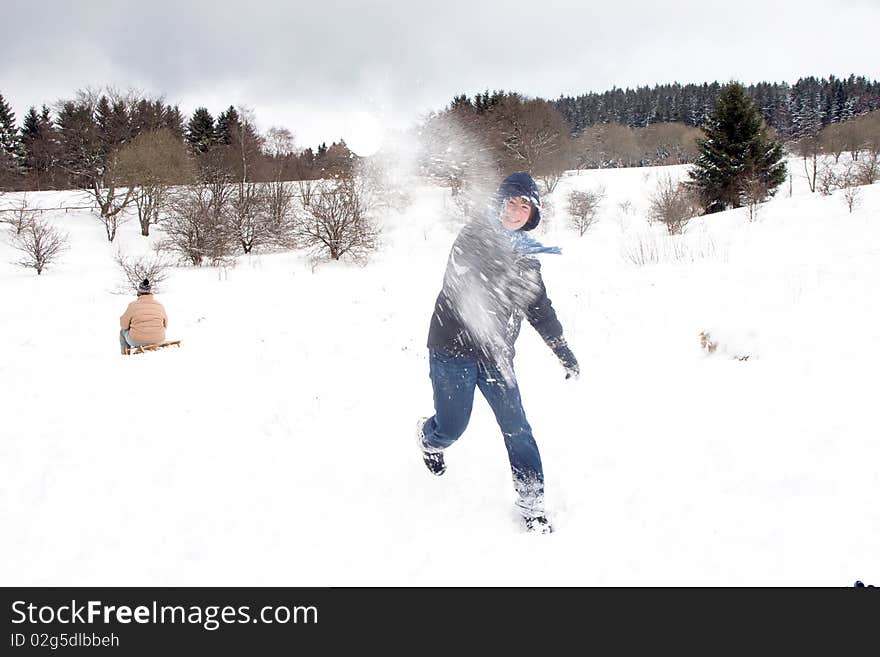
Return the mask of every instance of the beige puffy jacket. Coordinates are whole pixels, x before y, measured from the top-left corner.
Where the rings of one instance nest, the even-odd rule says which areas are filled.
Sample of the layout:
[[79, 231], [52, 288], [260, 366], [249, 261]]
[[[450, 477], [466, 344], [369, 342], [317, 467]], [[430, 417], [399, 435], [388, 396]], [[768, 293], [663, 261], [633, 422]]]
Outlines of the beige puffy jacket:
[[120, 318], [120, 325], [122, 329], [130, 329], [129, 335], [132, 341], [147, 344], [156, 344], [165, 341], [165, 330], [167, 326], [167, 316], [163, 305], [155, 300], [152, 294], [145, 294], [138, 297], [135, 301], [131, 302], [124, 313]]

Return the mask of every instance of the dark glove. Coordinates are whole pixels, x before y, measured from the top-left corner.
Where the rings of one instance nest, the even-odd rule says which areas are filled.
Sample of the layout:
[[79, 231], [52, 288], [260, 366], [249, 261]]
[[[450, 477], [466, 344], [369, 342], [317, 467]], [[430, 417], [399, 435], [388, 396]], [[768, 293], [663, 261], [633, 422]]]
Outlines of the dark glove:
[[575, 356], [567, 344], [565, 338], [560, 337], [549, 342], [548, 344], [555, 354], [564, 368], [566, 373], [565, 379], [578, 379], [580, 372], [579, 365]]

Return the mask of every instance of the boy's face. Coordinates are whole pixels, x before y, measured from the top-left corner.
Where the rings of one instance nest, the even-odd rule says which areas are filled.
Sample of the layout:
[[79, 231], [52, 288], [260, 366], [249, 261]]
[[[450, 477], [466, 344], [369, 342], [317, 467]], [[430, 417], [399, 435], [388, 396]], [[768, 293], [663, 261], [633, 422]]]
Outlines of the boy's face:
[[507, 230], [516, 231], [523, 227], [527, 222], [531, 215], [533, 207], [527, 199], [520, 197], [506, 199], [502, 212], [502, 224]]

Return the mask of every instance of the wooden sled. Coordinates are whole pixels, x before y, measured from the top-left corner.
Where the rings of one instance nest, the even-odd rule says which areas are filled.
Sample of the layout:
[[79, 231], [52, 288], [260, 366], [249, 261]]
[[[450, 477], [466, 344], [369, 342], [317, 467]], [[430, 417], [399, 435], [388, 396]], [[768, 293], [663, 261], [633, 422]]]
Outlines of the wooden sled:
[[168, 341], [162, 343], [131, 347], [127, 347], [124, 354], [129, 355], [143, 353], [147, 351], [155, 351], [166, 347], [173, 346], [180, 347], [182, 341], [178, 340]]

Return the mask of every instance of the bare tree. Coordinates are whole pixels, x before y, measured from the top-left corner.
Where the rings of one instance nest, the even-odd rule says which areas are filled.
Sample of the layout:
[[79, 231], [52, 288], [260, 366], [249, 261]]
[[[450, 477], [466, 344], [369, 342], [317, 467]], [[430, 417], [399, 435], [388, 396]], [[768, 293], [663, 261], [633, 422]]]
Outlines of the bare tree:
[[97, 181], [92, 184], [90, 195], [95, 201], [100, 211], [99, 218], [104, 225], [108, 241], [112, 242], [115, 238], [119, 226], [129, 218], [123, 213], [134, 200], [132, 187], [125, 188], [124, 192], [116, 187], [115, 182], [111, 181], [107, 187], [103, 187]]
[[824, 153], [832, 155], [834, 158], [835, 164], [838, 163], [841, 155], [847, 148], [847, 129], [846, 124], [838, 123], [834, 123], [823, 129], [819, 134], [819, 139], [821, 147]]
[[818, 175], [817, 188], [822, 195], [826, 196], [831, 195], [834, 191], [840, 187], [840, 182], [837, 174], [833, 166], [826, 162], [820, 167]]
[[265, 207], [270, 235], [270, 242], [281, 248], [292, 248], [295, 244], [293, 236], [296, 214], [294, 206], [294, 197], [290, 183], [282, 181], [272, 181], [264, 184], [261, 193]]
[[69, 242], [68, 235], [60, 231], [41, 219], [35, 219], [27, 224], [21, 232], [13, 236], [12, 246], [24, 255], [22, 259], [13, 263], [19, 266], [36, 269], [38, 276], [42, 273], [43, 269], [57, 260], [60, 255], [69, 248]]
[[[271, 149], [278, 162], [280, 157], [291, 152], [293, 148], [293, 138], [290, 132], [281, 128], [273, 128], [269, 134], [272, 141], [267, 147], [265, 139], [256, 133], [253, 111], [240, 105], [237, 109], [237, 118], [229, 124], [229, 143], [222, 147], [226, 152], [224, 162], [229, 181], [233, 183], [232, 189], [228, 196], [227, 223], [230, 232], [246, 254], [251, 253], [256, 248], [269, 242], [272, 234], [264, 186], [256, 184], [261, 168], [266, 172], [264, 149]], [[280, 180], [281, 169], [268, 173], [273, 180]]]
[[662, 223], [670, 235], [682, 234], [688, 222], [699, 213], [699, 204], [692, 189], [684, 183], [674, 181], [669, 174], [659, 179], [653, 193], [649, 198], [649, 216], [652, 221]]
[[274, 126], [269, 128], [263, 143], [265, 151], [272, 157], [277, 159], [281, 159], [296, 152], [296, 145], [293, 133], [289, 129], [282, 127]]
[[870, 185], [880, 180], [880, 155], [876, 152], [867, 152], [858, 162], [855, 179], [859, 185]]
[[571, 152], [571, 160], [572, 164], [579, 174], [582, 169], [591, 168], [596, 168], [600, 166], [600, 156], [602, 131], [601, 126], [591, 126], [585, 130], [572, 141]]
[[524, 170], [539, 178], [544, 176], [557, 177], [565, 170], [568, 157], [568, 131], [561, 113], [552, 103], [537, 99], [526, 99], [516, 94], [508, 94], [501, 99], [491, 112], [487, 113], [490, 134], [494, 135], [493, 140], [502, 150], [499, 154], [502, 167], [505, 171]]
[[744, 175], [741, 182], [742, 188], [741, 192], [744, 203], [748, 210], [750, 223], [757, 220], [760, 204], [764, 202], [769, 195], [769, 190], [767, 184], [760, 175], [751, 172]]
[[239, 121], [234, 123], [231, 127], [232, 142], [229, 146], [235, 151], [237, 163], [237, 170], [233, 170], [233, 176], [236, 181], [246, 184], [255, 180], [255, 174], [263, 152], [264, 140], [256, 131], [254, 113], [250, 108], [238, 106]]
[[[270, 210], [281, 212], [280, 204], [284, 202], [284, 198], [277, 195], [282, 187], [282, 183], [257, 184], [251, 183], [238, 183], [237, 190], [230, 200], [229, 227], [245, 254], [251, 253], [254, 249], [267, 245], [280, 237], [279, 231], [283, 232], [286, 226], [284, 214], [273, 216]], [[272, 197], [268, 195], [270, 185], [276, 186], [276, 196]]]
[[600, 156], [607, 166], [620, 167], [630, 167], [640, 165], [641, 155], [641, 150], [638, 140], [637, 133], [634, 129], [622, 124], [611, 123], [604, 126], [601, 145]]
[[124, 291], [128, 293], [137, 290], [139, 285], [145, 278], [150, 280], [154, 291], [159, 291], [162, 283], [167, 279], [170, 263], [162, 256], [160, 249], [156, 249], [152, 257], [128, 257], [117, 251], [115, 262], [122, 271], [124, 278]]
[[310, 204], [314, 190], [315, 190], [316, 184], [313, 180], [301, 180], [297, 182], [300, 195], [300, 197], [303, 207], [308, 207]]
[[184, 144], [167, 128], [142, 133], [121, 148], [118, 157], [119, 176], [132, 189], [142, 235], [148, 237], [150, 226], [159, 222], [161, 212], [165, 209], [168, 199], [168, 192], [171, 186], [191, 183], [195, 174], [194, 165], [187, 153]]
[[[234, 236], [228, 226], [228, 204], [226, 200], [216, 198], [217, 186], [207, 183], [200, 183], [180, 188], [170, 195], [168, 213], [161, 223], [167, 237], [162, 247], [175, 253], [184, 261], [196, 266], [200, 266], [206, 263], [213, 265], [223, 264], [231, 255], [234, 242]], [[220, 187], [220, 193], [225, 193], [226, 187]]]
[[293, 216], [293, 194], [290, 183], [286, 182], [284, 177], [285, 169], [284, 163], [297, 149], [293, 133], [286, 128], [274, 126], [268, 130], [264, 143], [264, 149], [272, 161], [270, 174], [267, 182], [260, 191], [259, 195], [263, 199], [270, 226], [272, 241], [281, 246], [290, 246], [289, 232]]
[[362, 263], [370, 252], [378, 248], [379, 231], [368, 215], [353, 179], [349, 178], [322, 184], [309, 206], [308, 213], [297, 221], [297, 236], [300, 243], [317, 254], [327, 254], [333, 261], [347, 255]]
[[639, 152], [637, 156], [640, 163], [655, 165], [670, 165], [692, 163], [699, 155], [698, 139], [704, 134], [701, 129], [678, 123], [655, 123], [643, 128], [635, 129], [633, 133]]
[[880, 110], [876, 110], [846, 122], [844, 125], [847, 129], [848, 141], [848, 147], [854, 161], [859, 159], [861, 151], [866, 150], [872, 154], [880, 153]]
[[583, 236], [591, 226], [595, 224], [598, 219], [598, 211], [601, 203], [605, 196], [605, 190], [603, 186], [596, 190], [590, 191], [583, 191], [575, 190], [571, 191], [568, 197], [568, 208], [572, 223], [579, 233], [579, 236]]
[[844, 185], [844, 199], [847, 205], [849, 212], [852, 213], [854, 208], [860, 204], [861, 200], [861, 187], [854, 185]]
[[83, 189], [99, 211], [99, 219], [104, 225], [108, 240], [112, 242], [118, 227], [126, 218], [123, 211], [133, 202], [132, 187], [126, 187], [119, 176], [118, 157], [120, 147], [131, 138], [132, 130], [130, 109], [136, 92], [124, 95], [112, 88], [103, 93], [98, 90], [86, 88], [78, 91], [76, 100], [66, 100], [58, 102], [58, 135], [61, 146], [59, 154], [59, 164], [67, 173], [71, 184]]
[[817, 188], [818, 164], [818, 157], [822, 151], [821, 143], [818, 134], [808, 134], [796, 142], [796, 150], [803, 160], [806, 178], [811, 192], [815, 192]]
[[538, 179], [542, 182], [543, 192], [546, 195], [552, 194], [564, 174], [564, 171], [551, 171], [538, 176]]
[[0, 214], [0, 222], [7, 224], [14, 230], [16, 235], [21, 234], [24, 229], [33, 221], [34, 210], [30, 208], [27, 199], [27, 195], [23, 194], [9, 207], [3, 209]]

